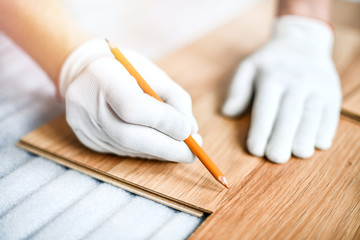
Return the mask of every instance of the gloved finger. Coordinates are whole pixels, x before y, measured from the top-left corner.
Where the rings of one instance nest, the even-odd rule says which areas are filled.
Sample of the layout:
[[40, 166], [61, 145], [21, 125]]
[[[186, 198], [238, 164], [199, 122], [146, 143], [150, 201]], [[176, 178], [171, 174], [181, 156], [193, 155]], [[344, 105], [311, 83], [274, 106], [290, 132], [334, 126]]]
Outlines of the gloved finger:
[[275, 124], [266, 149], [266, 157], [273, 162], [278, 163], [284, 163], [290, 159], [291, 155], [292, 146], [295, 136], [295, 134], [300, 122], [303, 110], [304, 102], [304, 98], [301, 93], [298, 93], [296, 88], [295, 91], [291, 91], [286, 93], [283, 98]]
[[[66, 111], [66, 119], [69, 125], [72, 129], [75, 134], [82, 144], [98, 152], [107, 152], [107, 146], [102, 142], [101, 137], [102, 132], [97, 123], [90, 117], [89, 112], [82, 108], [78, 108], [79, 103], [76, 102], [76, 99], [71, 98], [67, 98]], [[72, 89], [68, 92], [72, 91]]]
[[[107, 84], [104, 86], [104, 97], [112, 109], [120, 118], [126, 122], [153, 128], [178, 140], [183, 140], [189, 136], [191, 132], [191, 124], [184, 114], [167, 104], [159, 101], [147, 94], [140, 88], [135, 80], [120, 63], [114, 61], [108, 64], [114, 64], [112, 73], [102, 73], [107, 80]], [[97, 98], [101, 99], [102, 97]]]
[[312, 97], [307, 100], [305, 105], [303, 114], [302, 119], [299, 125], [292, 148], [292, 152], [296, 157], [303, 158], [307, 158], [312, 156], [314, 152], [316, 136], [318, 131], [321, 119], [322, 113], [322, 108], [323, 106], [320, 100], [315, 97]]
[[120, 145], [109, 136], [108, 137], [106, 140], [103, 141], [106, 141], [108, 146], [107, 151], [108, 153], [112, 153], [121, 156], [133, 157], [149, 159], [153, 159], [154, 157], [148, 155], [125, 147]]
[[[187, 138], [191, 133], [192, 127], [190, 121], [181, 113], [173, 107], [165, 103], [160, 102], [155, 99], [144, 93], [136, 97], [136, 101], [132, 105], [127, 105], [132, 107], [125, 112], [119, 112], [119, 116], [125, 121], [132, 124], [135, 124], [153, 128], [177, 140], [183, 140]], [[114, 104], [109, 104], [112, 106]], [[115, 107], [116, 112], [117, 108]]]
[[340, 104], [337, 104], [333, 103], [335, 104], [330, 104], [325, 107], [323, 113], [321, 121], [319, 130], [317, 134], [315, 147], [319, 149], [324, 150], [328, 149], [332, 145], [332, 141], [335, 135], [339, 121], [340, 115]]
[[248, 60], [244, 60], [239, 66], [233, 78], [228, 94], [227, 98], [222, 108], [222, 113], [227, 116], [232, 117], [236, 116], [244, 112], [251, 100], [252, 95], [254, 86], [253, 82], [255, 76], [256, 70], [255, 66]]
[[105, 143], [96, 137], [94, 136], [89, 136], [82, 131], [80, 130], [78, 130], [74, 132], [75, 134], [82, 144], [91, 149], [97, 152], [99, 152], [104, 153], [109, 152], [108, 148]]
[[113, 141], [112, 143], [115, 148], [125, 148], [137, 153], [136, 156], [148, 156], [148, 158], [153, 158], [177, 162], [192, 163], [195, 159], [195, 157], [185, 143], [174, 139], [152, 128], [128, 123], [118, 118], [118, 116], [110, 109], [106, 110], [106, 108], [100, 108], [100, 112], [99, 116], [100, 124], [103, 130]]
[[[133, 150], [129, 148], [119, 145], [119, 143], [112, 139], [111, 136], [107, 136], [109, 137], [103, 140], [103, 141], [108, 143], [107, 146], [106, 150], [107, 152], [116, 154], [122, 156], [136, 157], [140, 158], [151, 159], [156, 159], [168, 161], [169, 160], [165, 159], [155, 156], [144, 153], [138, 152], [137, 150]], [[202, 137], [198, 134], [194, 134], [193, 137], [197, 143], [201, 146], [203, 142]], [[120, 118], [119, 121], [123, 121]], [[196, 156], [192, 156], [195, 158], [196, 160]]]
[[179, 85], [172, 80], [166, 73], [152, 62], [140, 55], [125, 49], [124, 53], [133, 64], [134, 66], [140, 74], [147, 82], [151, 87], [160, 97], [163, 101], [177, 109], [187, 117], [191, 123], [192, 127], [192, 135], [198, 131], [198, 127], [197, 122], [192, 112], [192, 103], [190, 95]]
[[279, 85], [275, 84], [271, 81], [266, 81], [266, 79], [262, 79], [257, 85], [257, 88], [255, 94], [254, 104], [252, 109], [251, 122], [248, 136], [247, 141], [247, 147], [250, 153], [256, 156], [264, 156], [266, 145], [268, 141], [275, 119], [283, 92], [283, 87]]
[[[187, 145], [182, 141], [178, 141], [163, 134], [153, 129], [145, 127], [133, 125], [129, 124], [129, 137], [138, 143], [134, 145], [131, 141], [125, 142], [120, 143], [136, 151], [138, 151], [151, 157], [150, 158], [176, 162], [189, 163], [193, 163], [197, 158], [191, 151]], [[194, 134], [193, 136], [195, 140], [201, 139], [198, 134]], [[133, 128], [136, 127], [136, 130]]]
[[[76, 108], [74, 109], [72, 104], [67, 104], [67, 121], [73, 130], [73, 131], [81, 143], [87, 147], [97, 152], [106, 153], [113, 153], [124, 156], [124, 152], [131, 153], [131, 150], [120, 147], [115, 148], [109, 141], [112, 142], [110, 138], [103, 130], [99, 125], [89, 114], [85, 109], [81, 108]], [[99, 104], [105, 106], [106, 101], [102, 98], [99, 99]], [[132, 154], [128, 154], [129, 156]]]
[[[187, 117], [191, 124], [192, 128], [191, 134], [195, 134], [198, 130], [198, 125], [192, 111], [192, 103], [191, 96], [179, 85], [173, 81], [164, 73], [160, 73], [157, 75], [152, 76], [158, 78], [158, 80], [162, 79], [162, 81], [157, 81], [157, 83], [161, 82], [161, 85], [157, 84], [153, 84], [153, 88], [156, 93], [161, 97], [163, 101], [172, 106], [183, 114]], [[151, 79], [153, 78], [148, 78]]]

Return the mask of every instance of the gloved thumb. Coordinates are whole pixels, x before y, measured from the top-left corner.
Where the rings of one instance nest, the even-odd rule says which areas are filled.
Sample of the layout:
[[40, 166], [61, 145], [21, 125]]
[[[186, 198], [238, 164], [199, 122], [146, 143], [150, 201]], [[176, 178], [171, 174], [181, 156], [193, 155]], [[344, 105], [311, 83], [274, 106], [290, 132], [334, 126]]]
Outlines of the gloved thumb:
[[250, 102], [252, 95], [254, 86], [253, 82], [256, 72], [256, 68], [254, 64], [248, 60], [244, 60], [239, 66], [233, 78], [232, 83], [229, 90], [227, 98], [222, 108], [222, 113], [227, 116], [232, 117], [239, 115], [245, 111]]

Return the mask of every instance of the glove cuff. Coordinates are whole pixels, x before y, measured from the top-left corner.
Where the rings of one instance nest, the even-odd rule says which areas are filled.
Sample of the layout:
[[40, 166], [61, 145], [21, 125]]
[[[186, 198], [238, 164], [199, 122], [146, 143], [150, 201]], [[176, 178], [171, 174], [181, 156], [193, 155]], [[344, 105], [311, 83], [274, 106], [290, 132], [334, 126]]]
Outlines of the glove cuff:
[[334, 35], [333, 31], [330, 26], [326, 23], [322, 21], [312, 18], [302, 16], [292, 15], [284, 15], [277, 18], [274, 25], [273, 33], [275, 38], [293, 38], [305, 46], [318, 52], [331, 55], [334, 39]]
[[109, 47], [104, 39], [92, 39], [87, 41], [74, 50], [67, 58], [62, 66], [60, 73], [59, 82], [60, 95], [64, 98], [68, 87], [77, 76], [92, 62], [96, 59], [103, 57], [113, 57]]

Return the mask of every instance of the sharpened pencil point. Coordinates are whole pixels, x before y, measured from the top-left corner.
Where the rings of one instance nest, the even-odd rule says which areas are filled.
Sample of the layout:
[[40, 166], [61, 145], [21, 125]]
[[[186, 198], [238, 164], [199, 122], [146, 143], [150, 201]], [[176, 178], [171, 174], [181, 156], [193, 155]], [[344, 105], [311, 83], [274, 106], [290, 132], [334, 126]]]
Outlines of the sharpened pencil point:
[[115, 48], [115, 45], [111, 43], [108, 39], [105, 38], [106, 41], [110, 48]]
[[230, 188], [225, 177], [221, 176], [220, 176], [218, 180], [219, 180], [220, 183], [224, 185], [227, 189], [231, 189]]

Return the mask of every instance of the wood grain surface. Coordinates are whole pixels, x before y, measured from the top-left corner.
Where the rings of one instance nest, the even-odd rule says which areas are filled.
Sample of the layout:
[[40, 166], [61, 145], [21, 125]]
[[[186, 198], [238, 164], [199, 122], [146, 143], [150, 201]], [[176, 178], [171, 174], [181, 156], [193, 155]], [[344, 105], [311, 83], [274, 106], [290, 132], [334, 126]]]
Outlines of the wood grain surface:
[[[342, 114], [356, 121], [360, 122], [360, 51], [359, 54], [352, 62], [344, 75], [344, 80], [348, 81], [349, 83], [350, 84], [345, 84], [349, 90], [344, 96], [342, 108]], [[360, 37], [359, 39], [359, 44], [360, 42]]]
[[[338, 71], [342, 80], [342, 89], [344, 95], [348, 94], [357, 84], [360, 84], [359, 80], [354, 79], [355, 75], [354, 76], [353, 71], [359, 67], [353, 64], [358, 61], [356, 60], [360, 55], [360, 30], [347, 26], [335, 24], [335, 43], [333, 53], [333, 58], [336, 65]], [[360, 15], [359, 17], [359, 23], [360, 21]]]
[[333, 16], [333, 20], [335, 23], [335, 36], [334, 59], [342, 81], [343, 100], [342, 111], [343, 115], [351, 119], [360, 122], [360, 4], [355, 2], [335, 1]]
[[[356, 121], [360, 122], [360, 86], [359, 86], [355, 89], [345, 97], [342, 108], [342, 114]], [[358, 75], [359, 77], [360, 79], [360, 75]]]
[[354, 28], [360, 29], [360, 5], [358, 1], [352, 1], [334, 0], [333, 2], [332, 21], [339, 24], [348, 26]]
[[[190, 165], [128, 158], [96, 153], [82, 146], [67, 125], [63, 116], [47, 124], [23, 137], [19, 144], [29, 150], [95, 177], [186, 212], [199, 216], [203, 212], [212, 213], [191, 237], [193, 239], [233, 239], [237, 238], [264, 239], [322, 238], [326, 239], [343, 238], [348, 239], [360, 237], [360, 125], [342, 117], [333, 148], [327, 151], [316, 151], [315, 156], [310, 159], [304, 160], [293, 158], [286, 164], [280, 165], [273, 164], [261, 158], [251, 156], [246, 152], [245, 143], [250, 120], [249, 113], [237, 119], [229, 119], [219, 115], [219, 110], [233, 73], [238, 63], [265, 42], [269, 35], [274, 11], [274, 1], [264, 1], [226, 25], [158, 62], [159, 66], [190, 93], [193, 99], [194, 112], [199, 124], [199, 131], [204, 140], [203, 147], [227, 177], [231, 187], [230, 192], [216, 182], [199, 161]], [[334, 51], [334, 58], [341, 77], [345, 98], [360, 84], [354, 75], [354, 59], [358, 58], [358, 50], [359, 44], [356, 29], [341, 25], [335, 25], [336, 31], [344, 33], [336, 36], [337, 41]]]
[[293, 159], [288, 163], [281, 166], [264, 162], [253, 171], [241, 184], [236, 186], [228, 195], [222, 206], [207, 218], [190, 239], [359, 239], [360, 233], [360, 126], [342, 119], [334, 145], [330, 151], [319, 151], [309, 160]]

